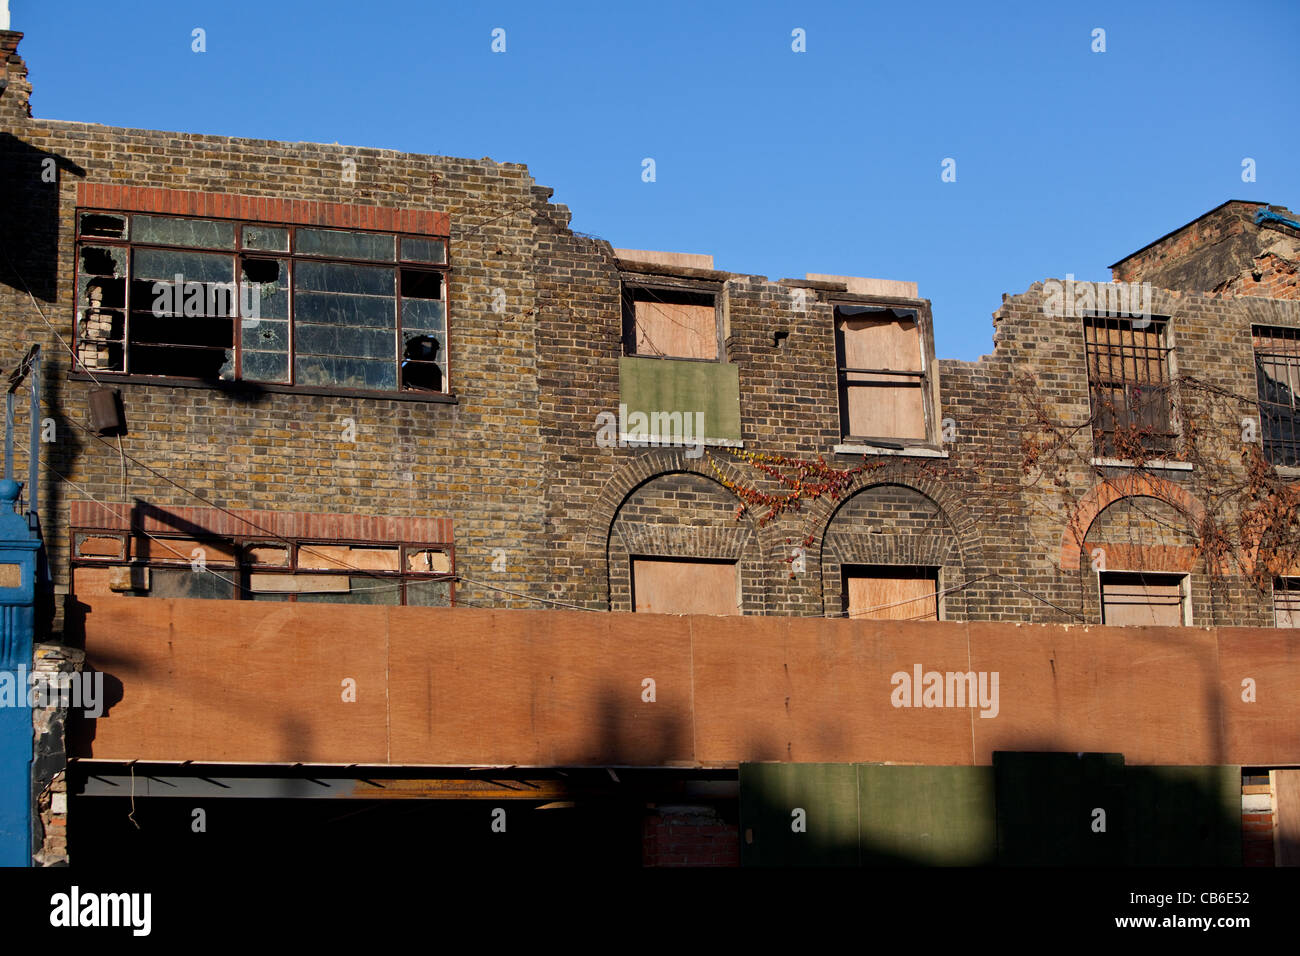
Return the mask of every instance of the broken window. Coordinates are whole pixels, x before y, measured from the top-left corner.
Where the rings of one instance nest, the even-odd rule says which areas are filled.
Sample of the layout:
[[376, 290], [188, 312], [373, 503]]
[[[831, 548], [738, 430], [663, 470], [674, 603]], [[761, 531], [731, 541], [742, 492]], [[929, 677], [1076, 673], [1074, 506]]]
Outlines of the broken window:
[[446, 243], [442, 240], [423, 239], [404, 237], [401, 240], [401, 257], [403, 261], [436, 264], [444, 264], [446, 260]]
[[77, 306], [77, 356], [87, 371], [372, 391], [447, 392], [446, 240], [351, 230], [325, 229], [167, 216], [86, 211], [78, 213]]
[[1190, 623], [1187, 600], [1187, 579], [1185, 575], [1136, 572], [1103, 572], [1100, 576], [1102, 611], [1102, 623], [1108, 625], [1180, 626]]
[[1300, 628], [1300, 577], [1282, 577], [1274, 580], [1274, 601], [1276, 626], [1280, 628]]
[[850, 620], [938, 620], [938, 570], [934, 568], [895, 566], [865, 566], [843, 568], [843, 608]]
[[137, 374], [216, 379], [234, 378], [234, 318], [236, 314], [236, 289], [231, 256], [214, 253], [145, 248], [133, 250], [128, 339], [130, 371]]
[[380, 390], [397, 388], [397, 370], [393, 344], [396, 326], [396, 293], [393, 267], [302, 261], [295, 265], [294, 335], [295, 381], [305, 384]]
[[443, 299], [443, 284], [441, 272], [404, 268], [400, 272], [402, 353], [401, 368], [403, 388], [439, 392], [443, 391], [443, 365], [445, 361], [445, 305]]
[[1266, 458], [1274, 465], [1295, 467], [1300, 465], [1300, 329], [1254, 327], [1253, 332], [1259, 409], [1263, 448]]
[[241, 260], [240, 277], [240, 379], [276, 383], [288, 383], [290, 379], [289, 361], [290, 349], [289, 318], [289, 261], [284, 259], [246, 257]]
[[270, 541], [260, 538], [114, 532], [74, 529], [74, 592], [87, 598], [115, 594], [146, 596], [393, 605], [450, 606], [453, 602], [453, 552], [450, 544], [405, 544], [366, 542]]
[[1131, 319], [1088, 317], [1084, 322], [1095, 453], [1103, 457], [1133, 458], [1140, 454], [1147, 457], [1167, 458], [1173, 455], [1175, 437], [1168, 356], [1172, 349], [1166, 345], [1166, 323], [1162, 320], [1146, 320], [1148, 325], [1140, 326]]
[[393, 261], [395, 257], [395, 237], [391, 235], [303, 228], [296, 230], [295, 247], [298, 254], [336, 258]]
[[633, 558], [632, 563], [632, 588], [635, 611], [646, 613], [736, 615], [741, 614], [738, 565], [736, 561], [653, 558]]
[[626, 287], [624, 294], [624, 333], [626, 354], [636, 356], [717, 361], [721, 354], [721, 335], [716, 293], [710, 290], [660, 287]]
[[127, 249], [82, 244], [79, 249], [77, 290], [77, 359], [83, 367], [92, 371], [123, 371], [125, 358], [127, 263]]
[[925, 442], [929, 433], [928, 386], [919, 321], [915, 310], [856, 305], [840, 305], [835, 308], [841, 426], [844, 440], [899, 439]]

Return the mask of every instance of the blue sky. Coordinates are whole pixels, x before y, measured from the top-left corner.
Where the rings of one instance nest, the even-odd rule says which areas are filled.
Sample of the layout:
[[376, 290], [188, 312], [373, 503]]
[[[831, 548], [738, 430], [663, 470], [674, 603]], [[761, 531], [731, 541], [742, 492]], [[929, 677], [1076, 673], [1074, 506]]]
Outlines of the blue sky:
[[[1051, 275], [1106, 280], [1108, 264], [1230, 198], [1300, 205], [1300, 131], [1294, 97], [1300, 82], [1300, 3], [1045, 3], [440, 3], [429, 0], [263, 0], [98, 2], [11, 0], [12, 28], [23, 31], [38, 117], [280, 140], [330, 142], [523, 163], [574, 212], [573, 227], [625, 247], [712, 253], [719, 268], [780, 278], [814, 272], [914, 280], [933, 304], [939, 357], [971, 359], [991, 350], [991, 318], [1002, 296]], [[191, 30], [205, 29], [207, 52], [191, 51]], [[1256, 182], [1242, 182], [1242, 160], [1255, 159]], [[506, 51], [491, 52], [493, 29], [505, 29]], [[642, 159], [655, 159], [656, 182], [642, 181]], [[955, 159], [956, 182], [940, 181], [945, 158]], [[794, 29], [805, 30], [807, 52], [792, 51]], [[1092, 51], [1095, 28], [1105, 30], [1105, 53]]]

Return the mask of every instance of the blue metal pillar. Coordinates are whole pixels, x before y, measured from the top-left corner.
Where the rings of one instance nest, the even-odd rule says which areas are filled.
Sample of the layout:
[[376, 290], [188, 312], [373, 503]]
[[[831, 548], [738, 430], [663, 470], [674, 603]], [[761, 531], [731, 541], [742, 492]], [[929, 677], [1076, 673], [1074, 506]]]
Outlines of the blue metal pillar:
[[33, 753], [33, 729], [30, 699], [36, 572], [40, 538], [17, 508], [21, 484], [9, 478], [0, 480], [0, 866], [30, 866], [32, 855], [31, 796], [31, 765]]
[[[22, 867], [31, 866], [33, 838], [31, 809], [33, 742], [30, 679], [36, 615], [35, 604], [41, 547], [37, 500], [38, 488], [40, 397], [40, 346], [33, 346], [10, 376], [6, 398], [4, 475], [0, 482], [0, 865]], [[29, 480], [26, 507], [18, 501], [23, 485], [13, 478], [14, 403], [15, 393], [30, 372]]]

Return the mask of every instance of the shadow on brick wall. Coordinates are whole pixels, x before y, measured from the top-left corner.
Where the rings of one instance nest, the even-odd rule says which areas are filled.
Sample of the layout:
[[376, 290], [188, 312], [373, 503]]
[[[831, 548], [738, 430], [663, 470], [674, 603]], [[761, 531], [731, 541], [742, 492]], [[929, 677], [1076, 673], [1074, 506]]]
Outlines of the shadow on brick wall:
[[0, 183], [4, 183], [4, 198], [0, 208], [0, 281], [24, 296], [29, 292], [40, 302], [53, 304], [56, 300], [59, 250], [59, 207], [60, 185], [66, 174], [84, 178], [86, 170], [64, 157], [30, 145], [7, 132], [0, 132]]

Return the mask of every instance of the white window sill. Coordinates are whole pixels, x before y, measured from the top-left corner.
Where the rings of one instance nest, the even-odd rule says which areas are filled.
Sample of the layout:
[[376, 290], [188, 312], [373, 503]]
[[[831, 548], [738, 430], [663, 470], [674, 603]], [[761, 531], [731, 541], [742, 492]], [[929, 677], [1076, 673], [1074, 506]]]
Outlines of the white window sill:
[[1279, 476], [1287, 478], [1300, 478], [1300, 467], [1290, 466], [1280, 466], [1274, 466]]
[[950, 457], [948, 452], [922, 447], [895, 449], [882, 448], [870, 445], [844, 444], [834, 445], [832, 450], [834, 454], [895, 456], [908, 457], [946, 459]]
[[[640, 433], [632, 435], [621, 433], [619, 437], [619, 447], [687, 447], [696, 445], [699, 440], [694, 439], [685, 440], [679, 437], [669, 437], [661, 438]], [[703, 445], [713, 447], [721, 447], [744, 448], [743, 440], [738, 440], [719, 438], [704, 438]]]
[[[1149, 460], [1144, 463], [1143, 467], [1150, 469], [1178, 471], [1193, 471], [1194, 465], [1189, 462], [1158, 460]], [[1101, 467], [1134, 468], [1138, 465], [1133, 460], [1099, 457], [1095, 457], [1090, 460], [1092, 465]]]

